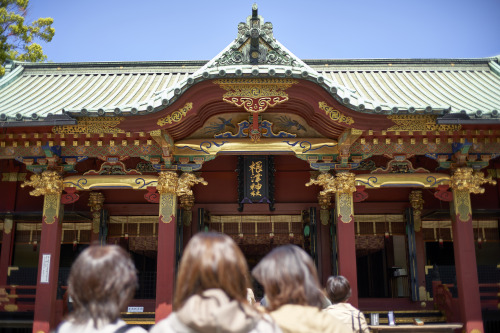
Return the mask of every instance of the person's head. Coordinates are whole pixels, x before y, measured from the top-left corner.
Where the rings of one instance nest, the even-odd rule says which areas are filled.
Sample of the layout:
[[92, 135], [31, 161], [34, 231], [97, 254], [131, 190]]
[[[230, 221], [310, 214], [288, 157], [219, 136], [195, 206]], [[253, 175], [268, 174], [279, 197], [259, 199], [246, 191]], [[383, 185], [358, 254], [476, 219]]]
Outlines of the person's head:
[[347, 279], [343, 276], [332, 276], [328, 278], [326, 285], [326, 292], [328, 297], [333, 304], [347, 301], [351, 295], [351, 290], [350, 285]]
[[258, 265], [253, 269], [252, 274], [263, 286], [268, 303], [268, 307], [271, 311], [276, 309], [285, 304], [291, 304], [315, 306], [321, 309], [323, 295], [321, 291], [315, 266], [310, 256], [302, 249], [294, 245], [285, 245], [274, 249], [260, 261]]
[[250, 282], [247, 263], [240, 249], [230, 237], [226, 235], [210, 232], [200, 232], [191, 239], [185, 249], [180, 264], [178, 275], [173, 307], [176, 310], [180, 309], [191, 295], [201, 295], [205, 290], [212, 289], [220, 289], [224, 291], [231, 300], [236, 300], [242, 303], [246, 303], [247, 291]]
[[70, 315], [75, 322], [83, 324], [89, 321], [93, 322], [94, 327], [98, 328], [115, 321], [119, 318], [121, 312], [133, 297], [138, 285], [136, 269], [128, 253], [120, 247], [115, 245], [108, 245], [104, 246], [92, 245], [83, 251], [72, 265], [68, 281], [68, 292], [73, 301], [74, 312]]

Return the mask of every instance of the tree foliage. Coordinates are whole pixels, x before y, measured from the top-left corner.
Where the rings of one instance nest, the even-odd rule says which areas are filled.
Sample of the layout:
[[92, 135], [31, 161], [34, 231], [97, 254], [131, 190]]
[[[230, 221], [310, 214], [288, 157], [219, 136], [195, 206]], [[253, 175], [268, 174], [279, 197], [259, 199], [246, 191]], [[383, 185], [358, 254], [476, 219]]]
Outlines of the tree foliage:
[[55, 30], [52, 26], [53, 22], [53, 18], [40, 18], [32, 22], [29, 26], [25, 22], [29, 0], [0, 0], [0, 76], [5, 73], [4, 63], [8, 60], [15, 60], [36, 62], [46, 60], [46, 56], [43, 52], [41, 45], [33, 41], [38, 40], [50, 42], [54, 36]]

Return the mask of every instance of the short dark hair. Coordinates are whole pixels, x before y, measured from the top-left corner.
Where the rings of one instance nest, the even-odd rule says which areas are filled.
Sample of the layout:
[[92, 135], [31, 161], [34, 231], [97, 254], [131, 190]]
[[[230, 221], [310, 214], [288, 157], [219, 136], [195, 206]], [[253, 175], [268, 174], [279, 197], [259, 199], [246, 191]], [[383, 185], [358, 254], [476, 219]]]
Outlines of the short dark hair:
[[84, 324], [92, 320], [94, 328], [99, 328], [116, 321], [119, 317], [121, 312], [133, 297], [138, 285], [137, 273], [134, 264], [126, 251], [117, 245], [91, 245], [82, 252], [72, 265], [68, 281], [68, 292], [73, 301], [74, 309], [68, 318], [78, 324]]
[[244, 256], [239, 248], [233, 240], [227, 235], [211, 232], [201, 232], [194, 235], [185, 248], [180, 264], [177, 280], [173, 307], [174, 311], [179, 310], [192, 295], [201, 295], [206, 289], [222, 289], [231, 300], [235, 300], [241, 303], [246, 303], [247, 289], [250, 285], [250, 281], [247, 263]]
[[343, 276], [330, 276], [327, 281], [326, 286], [326, 292], [328, 297], [333, 304], [343, 302], [350, 298], [351, 294], [351, 288], [348, 280]]
[[258, 265], [252, 270], [252, 275], [263, 285], [268, 303], [268, 308], [272, 311], [277, 309], [283, 305], [288, 304], [307, 305], [322, 308], [322, 300], [324, 297], [321, 291], [316, 268], [310, 256], [303, 250], [297, 246], [293, 245], [285, 245], [274, 249], [260, 261]]

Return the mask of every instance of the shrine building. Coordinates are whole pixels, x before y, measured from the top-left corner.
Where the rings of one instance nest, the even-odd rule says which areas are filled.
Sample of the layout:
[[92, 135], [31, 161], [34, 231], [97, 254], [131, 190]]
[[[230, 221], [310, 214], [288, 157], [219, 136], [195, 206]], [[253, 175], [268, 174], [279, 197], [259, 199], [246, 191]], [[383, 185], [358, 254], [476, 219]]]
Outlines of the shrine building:
[[[500, 57], [469, 59], [299, 59], [276, 39], [272, 24], [259, 15], [255, 4], [249, 17], [234, 28], [235, 39], [210, 61], [180, 61], [53, 63], [9, 62], [0, 83], [0, 326], [47, 333], [56, 327], [67, 312], [67, 279], [73, 259], [90, 243], [118, 244], [129, 250], [138, 270], [140, 286], [124, 318], [129, 323], [151, 325], [171, 313], [177, 266], [185, 246], [194, 233], [212, 230], [230, 235], [241, 248], [251, 269], [269, 250], [284, 244], [295, 244], [306, 250], [315, 261], [323, 285], [330, 275], [345, 275], [353, 288], [350, 302], [364, 312], [369, 322], [371, 312], [380, 314], [380, 324], [387, 324], [387, 311], [395, 311], [396, 324], [411, 323], [416, 316], [426, 323], [462, 323], [464, 332], [493, 332], [500, 323], [500, 236], [498, 224], [500, 212], [500, 120]], [[255, 282], [256, 297], [262, 297], [263, 289]]]

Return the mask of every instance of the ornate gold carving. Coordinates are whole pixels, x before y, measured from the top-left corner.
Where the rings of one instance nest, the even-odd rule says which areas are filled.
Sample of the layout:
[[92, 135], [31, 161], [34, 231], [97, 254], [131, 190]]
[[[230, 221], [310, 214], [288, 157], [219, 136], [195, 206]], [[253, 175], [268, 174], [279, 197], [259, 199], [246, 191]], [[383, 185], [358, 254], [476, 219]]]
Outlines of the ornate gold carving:
[[356, 192], [355, 181], [355, 174], [347, 172], [341, 172], [343, 173], [338, 173], [336, 176], [336, 191], [334, 192], [340, 193], [344, 193], [351, 194], [355, 192]]
[[326, 103], [326, 102], [323, 101], [319, 102], [319, 108], [325, 112], [330, 118], [332, 121], [340, 123], [344, 123], [348, 125], [352, 125], [355, 122], [353, 118], [345, 115], [339, 111], [330, 106]]
[[415, 190], [410, 193], [409, 197], [412, 208], [416, 211], [420, 211], [423, 209], [424, 201], [422, 197], [422, 191], [418, 190]]
[[158, 119], [157, 124], [157, 125], [162, 126], [166, 125], [167, 124], [171, 124], [174, 122], [179, 122], [183, 119], [182, 118], [186, 116], [187, 112], [191, 110], [193, 106], [193, 103], [189, 102], [188, 102], [181, 108], [175, 111], [174, 111], [169, 115], [165, 117]]
[[331, 196], [333, 196], [329, 193], [323, 195], [322, 194], [318, 194], [318, 202], [322, 210], [328, 210], [330, 206], [331, 202]]
[[457, 168], [451, 177], [451, 188], [456, 191], [465, 191], [469, 193], [480, 194], [484, 193], [485, 189], [480, 186], [484, 184], [488, 183], [492, 185], [496, 185], [496, 181], [492, 179], [491, 175], [486, 178], [482, 172], [474, 172], [472, 168], [466, 167]]
[[89, 195], [89, 199], [88, 206], [92, 208], [90, 209], [93, 211], [98, 211], [102, 210], [104, 201], [104, 195], [100, 192], [91, 192]]
[[[337, 173], [336, 177], [328, 173], [322, 173], [315, 179], [311, 179], [305, 186], [315, 185], [319, 185], [323, 187], [323, 189], [319, 194], [318, 198], [328, 196], [332, 193], [336, 193], [336, 205], [337, 209], [336, 212], [339, 219], [344, 223], [348, 223], [352, 220], [353, 214], [353, 193], [356, 192], [355, 179], [355, 174], [346, 172]], [[321, 206], [321, 202], [325, 203], [326, 200], [321, 199], [320, 204]]]
[[288, 100], [288, 95], [284, 90], [299, 82], [292, 79], [220, 79], [213, 82], [228, 92], [223, 95], [223, 100], [239, 107], [243, 107], [246, 111], [254, 113], [263, 112], [269, 107], [273, 107]]
[[125, 118], [123, 117], [83, 117], [78, 119], [78, 124], [76, 125], [54, 126], [52, 130], [53, 133], [59, 134], [96, 133], [108, 133], [106, 134], [124, 133], [124, 131], [117, 127]]
[[179, 197], [180, 207], [187, 211], [190, 211], [192, 208], [194, 204], [195, 200], [194, 195], [183, 195]]
[[418, 233], [421, 229], [421, 213], [423, 209], [424, 201], [422, 197], [422, 191], [418, 190], [413, 190], [415, 191], [410, 192], [409, 199], [410, 199], [410, 203], [413, 209], [414, 228]]
[[390, 115], [386, 117], [392, 121], [397, 124], [387, 129], [387, 131], [457, 131], [461, 129], [461, 125], [440, 125], [436, 123], [437, 115]]
[[209, 184], [201, 177], [196, 177], [194, 173], [184, 172], [178, 179], [178, 181], [176, 193], [179, 197], [186, 196], [192, 196], [193, 194], [191, 187], [195, 184], [200, 183], [204, 185], [205, 185]]
[[100, 220], [101, 216], [101, 211], [103, 207], [104, 199], [104, 195], [100, 192], [91, 192], [89, 196], [89, 200], [88, 205], [91, 209], [93, 220], [92, 225], [92, 229], [93, 233], [99, 233]]
[[172, 171], [169, 171], [165, 172], [160, 172], [158, 178], [158, 182], [156, 187], [158, 192], [161, 194], [171, 194], [176, 195], [177, 188], [178, 184], [178, 176], [176, 172]]
[[26, 186], [34, 187], [34, 190], [30, 192], [30, 195], [35, 196], [45, 195], [50, 194], [61, 194], [63, 187], [63, 182], [61, 177], [58, 172], [51, 170], [47, 170], [39, 174], [35, 174], [31, 176], [30, 180], [26, 181], [20, 186], [24, 188]]
[[328, 173], [322, 173], [315, 179], [311, 178], [309, 182], [305, 184], [305, 186], [316, 185], [322, 186], [323, 190], [319, 192], [319, 195], [324, 196], [336, 192], [336, 180], [334, 176], [332, 174]]

